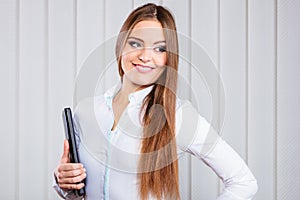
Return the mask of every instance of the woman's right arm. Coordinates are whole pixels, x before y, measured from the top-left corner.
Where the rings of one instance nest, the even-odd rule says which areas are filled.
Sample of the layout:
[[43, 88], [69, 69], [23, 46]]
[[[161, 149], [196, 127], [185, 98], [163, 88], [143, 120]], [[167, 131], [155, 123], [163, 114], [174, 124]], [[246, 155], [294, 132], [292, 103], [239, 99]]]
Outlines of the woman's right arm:
[[84, 187], [84, 183], [78, 183], [86, 178], [86, 171], [82, 164], [80, 163], [70, 163], [69, 156], [69, 144], [67, 140], [65, 140], [64, 143], [64, 149], [63, 154], [59, 163], [57, 167], [54, 172], [54, 182], [53, 186], [54, 188], [61, 197], [65, 199], [74, 199], [79, 198], [71, 191], [74, 189], [80, 189]]

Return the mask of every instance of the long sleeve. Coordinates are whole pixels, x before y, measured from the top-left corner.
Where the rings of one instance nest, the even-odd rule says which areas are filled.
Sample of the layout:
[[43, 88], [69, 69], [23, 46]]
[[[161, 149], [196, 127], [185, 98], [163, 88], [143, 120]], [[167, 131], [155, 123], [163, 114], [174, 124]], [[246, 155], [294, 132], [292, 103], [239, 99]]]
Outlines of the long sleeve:
[[252, 199], [257, 190], [257, 183], [255, 178], [251, 172], [248, 167], [239, 155], [221, 138], [219, 139], [213, 148], [209, 153], [209, 154], [201, 158], [219, 177], [223, 182], [225, 186], [224, 190], [218, 198], [218, 200], [247, 200]]
[[206, 119], [199, 115], [198, 113], [189, 102], [184, 102], [178, 110], [176, 115], [177, 123], [178, 138], [177, 141], [180, 149], [190, 153], [201, 160], [214, 171], [219, 178], [223, 181], [225, 188], [217, 200], [248, 200], [252, 199], [258, 189], [256, 180], [248, 167], [241, 157], [224, 141]]

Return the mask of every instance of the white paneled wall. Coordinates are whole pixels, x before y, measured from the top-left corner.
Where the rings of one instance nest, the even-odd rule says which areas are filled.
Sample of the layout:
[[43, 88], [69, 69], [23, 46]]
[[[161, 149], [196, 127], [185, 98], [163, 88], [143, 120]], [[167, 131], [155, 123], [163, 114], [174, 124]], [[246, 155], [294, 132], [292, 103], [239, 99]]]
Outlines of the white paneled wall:
[[290, 1], [278, 0], [277, 7], [277, 28], [276, 43], [277, 41], [276, 62], [277, 67], [276, 74], [277, 79], [276, 82], [276, 119], [277, 122], [276, 127], [276, 165], [275, 169], [276, 173], [276, 182], [280, 184], [276, 184], [277, 199], [300, 199], [300, 193], [298, 189], [300, 186], [300, 179], [299, 175], [300, 169], [300, 144], [299, 146], [300, 136], [299, 132], [300, 128], [300, 118], [299, 114], [300, 110], [300, 55], [300, 19], [299, 15], [300, 5], [300, 1]]
[[[200, 45], [203, 49], [211, 58], [211, 60], [215, 63], [215, 67], [219, 70], [219, 53], [218, 49], [219, 39], [219, 7], [220, 3], [215, 0], [211, 1], [197, 0], [192, 0], [190, 6], [190, 36], [192, 41]], [[190, 199], [216, 199], [219, 192], [218, 179], [214, 173], [205, 165], [197, 159], [191, 156], [191, 163], [190, 176], [188, 180], [190, 179]], [[210, 120], [212, 116], [211, 112], [213, 111], [209, 106], [211, 103], [211, 99], [205, 98], [206, 86], [198, 83], [199, 81], [197, 73], [197, 68], [191, 68], [191, 84], [196, 86], [197, 85], [201, 88], [200, 91], [204, 91], [198, 94], [195, 101], [203, 101], [205, 105], [201, 109], [202, 113], [200, 113]], [[199, 50], [193, 46], [191, 50], [191, 63], [196, 63], [197, 58], [199, 57], [197, 53]], [[216, 78], [212, 77], [204, 77], [207, 78], [212, 78], [216, 80], [214, 88], [217, 88], [218, 83]]]
[[1, 92], [0, 105], [1, 113], [0, 115], [1, 125], [0, 129], [1, 133], [0, 147], [1, 145], [0, 157], [2, 161], [0, 166], [0, 170], [3, 172], [2, 175], [4, 181], [0, 184], [1, 190], [6, 191], [6, 194], [2, 196], [8, 199], [16, 199], [19, 195], [14, 191], [18, 190], [19, 175], [18, 171], [19, 167], [19, 125], [19, 119], [18, 115], [19, 111], [18, 100], [19, 96], [18, 91], [19, 91], [18, 80], [19, 75], [18, 68], [19, 53], [18, 50], [18, 23], [19, 25], [18, 16], [18, 5], [16, 1], [0, 1], [0, 21], [1, 29], [0, 33], [1, 43], [0, 47], [1, 63], [0, 71], [1, 81], [0, 88]]
[[[256, 175], [261, 188], [259, 192], [261, 196], [267, 199], [276, 199], [276, 164], [275, 160], [276, 136], [276, 84], [276, 39], [275, 41], [276, 33], [275, 29], [276, 23], [274, 14], [276, 7], [276, 2], [270, 0], [262, 2], [263, 1], [249, 1], [248, 10], [248, 162]], [[263, 147], [263, 151], [259, 148], [256, 147]]]
[[[35, 194], [36, 199], [43, 199], [47, 198], [48, 176], [47, 178], [48, 164], [47, 160], [48, 154], [48, 147], [47, 143], [48, 133], [48, 113], [49, 109], [48, 104], [48, 46], [47, 1], [39, 1], [29, 0], [19, 2], [19, 31], [18, 35], [19, 41], [19, 47], [17, 51], [19, 51], [18, 76], [19, 97], [17, 100], [19, 108], [18, 113], [18, 124], [19, 130], [17, 139], [19, 144], [17, 153], [19, 157], [17, 169], [18, 173], [18, 195], [20, 199], [32, 199], [33, 191], [41, 191]], [[29, 184], [28, 180], [34, 180], [34, 184]]]
[[[74, 81], [76, 74], [76, 48], [77, 44], [76, 39], [76, 6], [75, 1], [65, 1], [53, 0], [48, 2], [48, 21], [47, 19], [48, 27], [48, 114], [48, 126], [47, 137], [48, 145], [47, 168], [48, 172], [47, 177], [47, 194], [48, 199], [58, 199], [57, 194], [53, 193], [48, 187], [51, 186], [52, 182], [51, 176], [53, 175], [53, 170], [56, 166], [58, 162], [57, 158], [60, 158], [62, 149], [63, 149], [61, 141], [64, 139], [63, 128], [61, 121], [61, 111], [64, 106], [72, 105], [73, 89]], [[34, 193], [31, 190], [33, 197]], [[23, 199], [21, 195], [20, 199]]]
[[[87, 58], [97, 47], [117, 34], [122, 23], [133, 8], [148, 2], [152, 2], [166, 6], [174, 13], [180, 35], [192, 39], [188, 43], [181, 46], [181, 52], [189, 52], [185, 59], [195, 61], [199, 52], [192, 46], [191, 42], [202, 47], [220, 72], [222, 82], [216, 81], [213, 87], [218, 88], [222, 83], [225, 91], [225, 100], [220, 97], [219, 102], [226, 101], [225, 107], [220, 103], [216, 110], [225, 110], [225, 120], [223, 125], [221, 118], [215, 126], [222, 127], [222, 135], [246, 161], [258, 180], [259, 188], [255, 200], [295, 200], [300, 199], [300, 75], [300, 0], [225, 0], [188, 0], [184, 1], [166, 0], [84, 0], [63, 1], [55, 0], [0, 0], [0, 44], [1, 65], [0, 69], [1, 109], [1, 129], [0, 152], [2, 163], [0, 167], [2, 175], [0, 199], [14, 200], [41, 199], [60, 199], [51, 188], [53, 171], [62, 153], [63, 129], [61, 121], [61, 112], [62, 108], [73, 104], [73, 95], [76, 78]], [[214, 173], [201, 162], [186, 154], [180, 161], [180, 189], [183, 200], [216, 199], [223, 186]], [[213, 116], [209, 98], [205, 98], [205, 85], [199, 83], [196, 76], [197, 71], [181, 58], [180, 63], [180, 75], [186, 79], [188, 83], [201, 89], [198, 97], [203, 97], [201, 113], [209, 119]], [[112, 85], [118, 77], [117, 73], [109, 72], [104, 81], [104, 87]], [[193, 100], [191, 91], [185, 90], [182, 95]]]

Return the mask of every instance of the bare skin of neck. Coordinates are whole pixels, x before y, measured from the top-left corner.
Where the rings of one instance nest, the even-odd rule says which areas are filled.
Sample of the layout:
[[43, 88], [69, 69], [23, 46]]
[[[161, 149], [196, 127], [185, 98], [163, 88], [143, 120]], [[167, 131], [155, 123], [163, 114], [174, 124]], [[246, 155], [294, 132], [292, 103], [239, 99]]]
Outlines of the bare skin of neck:
[[123, 80], [122, 85], [120, 91], [114, 96], [112, 104], [114, 116], [114, 123], [112, 128], [110, 129], [113, 131], [115, 130], [118, 124], [120, 118], [124, 110], [125, 110], [129, 103], [129, 99], [128, 98], [129, 94], [142, 89], [144, 88], [140, 86], [132, 84], [132, 82], [128, 81], [126, 78], [126, 76], [123, 76]]

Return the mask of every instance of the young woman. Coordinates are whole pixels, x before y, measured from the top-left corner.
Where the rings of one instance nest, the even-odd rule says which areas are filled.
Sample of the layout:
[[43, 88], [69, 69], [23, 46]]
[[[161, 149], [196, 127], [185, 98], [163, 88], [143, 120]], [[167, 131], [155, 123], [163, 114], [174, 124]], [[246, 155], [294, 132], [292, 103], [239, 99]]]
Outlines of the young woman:
[[[71, 189], [78, 189], [85, 186], [86, 192], [85, 199], [125, 200], [142, 199], [170, 199], [175, 200], [180, 199], [178, 177], [178, 155], [182, 152], [188, 152], [205, 162], [221, 178], [225, 185], [225, 189], [218, 198], [219, 200], [250, 199], [256, 194], [257, 187], [256, 180], [245, 163], [231, 147], [212, 131], [210, 124], [194, 110], [188, 102], [182, 101], [176, 97], [178, 62], [178, 45], [175, 22], [170, 12], [163, 7], [152, 4], [147, 4], [134, 10], [128, 17], [121, 28], [116, 45], [116, 55], [121, 79], [121, 83], [107, 91], [104, 95], [85, 100], [78, 105], [75, 112], [75, 121], [77, 129], [77, 143], [81, 164], [75, 164], [69, 163], [68, 155], [69, 148], [66, 140], [64, 144], [64, 150], [60, 163], [55, 171], [55, 179], [54, 188], [63, 198], [76, 199]], [[85, 179], [85, 183], [76, 184]]]

